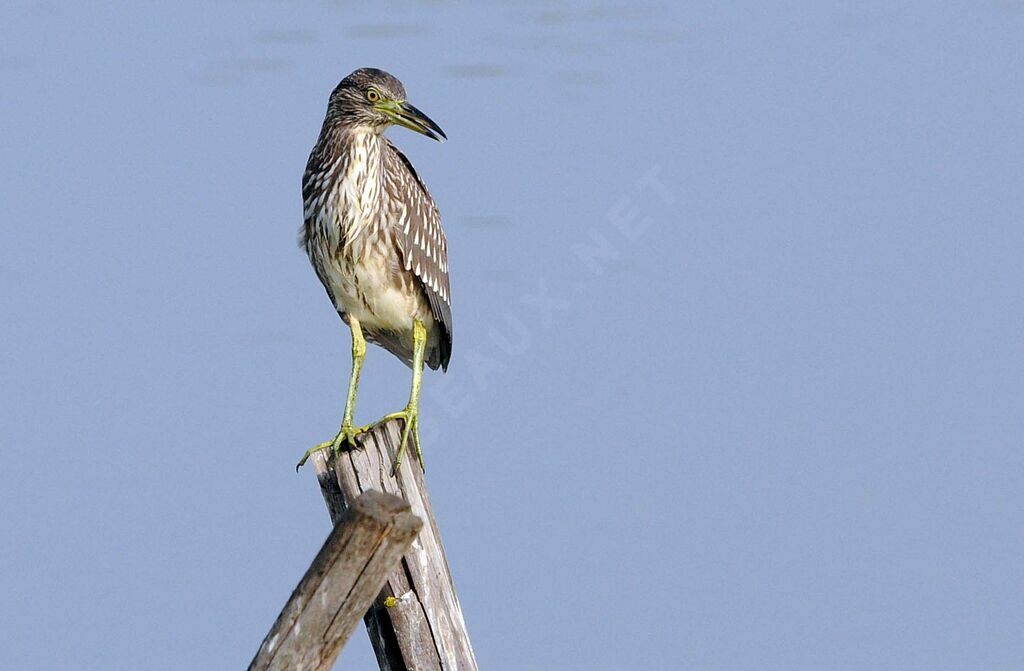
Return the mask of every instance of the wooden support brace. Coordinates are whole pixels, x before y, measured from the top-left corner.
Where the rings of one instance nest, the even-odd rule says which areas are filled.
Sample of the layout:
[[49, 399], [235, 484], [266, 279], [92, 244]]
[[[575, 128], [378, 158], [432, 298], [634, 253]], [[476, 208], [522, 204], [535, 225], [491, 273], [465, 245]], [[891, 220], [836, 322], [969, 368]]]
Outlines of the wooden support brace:
[[408, 503], [394, 496], [376, 491], [368, 491], [353, 499], [353, 503], [338, 519], [334, 528], [267, 635], [249, 667], [249, 671], [328, 671], [333, 665], [343, 644], [379, 593], [386, 580], [410, 546], [423, 525], [422, 521], [411, 512]]

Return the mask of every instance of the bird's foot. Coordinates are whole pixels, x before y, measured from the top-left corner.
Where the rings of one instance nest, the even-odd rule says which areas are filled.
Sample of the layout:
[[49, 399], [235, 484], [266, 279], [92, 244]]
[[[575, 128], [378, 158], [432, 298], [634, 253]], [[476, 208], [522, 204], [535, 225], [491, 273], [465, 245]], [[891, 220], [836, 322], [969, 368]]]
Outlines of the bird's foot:
[[421, 448], [418, 426], [418, 406], [409, 404], [404, 410], [386, 415], [377, 424], [381, 424], [394, 419], [403, 419], [403, 428], [398, 451], [395, 458], [392, 473], [397, 474], [398, 470], [411, 435], [413, 441], [415, 445], [417, 456], [422, 469], [425, 470]]
[[374, 426], [372, 425], [357, 427], [349, 422], [345, 422], [342, 426], [335, 438], [329, 441], [323, 442], [306, 451], [296, 466], [297, 471], [301, 468], [312, 454], [320, 450], [331, 449], [336, 454], [342, 451], [346, 444], [351, 448], [356, 447], [355, 438], [361, 434], [367, 432]]

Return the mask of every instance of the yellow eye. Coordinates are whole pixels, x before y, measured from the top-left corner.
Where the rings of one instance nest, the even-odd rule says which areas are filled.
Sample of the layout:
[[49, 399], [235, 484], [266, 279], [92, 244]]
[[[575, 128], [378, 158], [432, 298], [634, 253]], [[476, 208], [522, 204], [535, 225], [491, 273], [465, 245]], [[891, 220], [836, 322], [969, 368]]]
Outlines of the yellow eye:
[[372, 89], [372, 88], [367, 91], [366, 96], [367, 100], [372, 103], [375, 103], [381, 101], [381, 95], [376, 89]]

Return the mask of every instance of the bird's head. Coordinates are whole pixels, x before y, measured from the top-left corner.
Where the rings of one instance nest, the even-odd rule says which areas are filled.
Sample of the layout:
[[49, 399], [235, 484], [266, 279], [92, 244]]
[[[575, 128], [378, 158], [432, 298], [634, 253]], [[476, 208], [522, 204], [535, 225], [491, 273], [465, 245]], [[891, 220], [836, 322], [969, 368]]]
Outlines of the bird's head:
[[446, 136], [440, 127], [418, 109], [407, 102], [405, 88], [399, 80], [387, 72], [373, 68], [362, 68], [353, 72], [342, 80], [331, 94], [328, 106], [328, 114], [347, 126], [353, 128], [363, 128], [379, 133], [392, 124], [401, 125], [440, 142], [445, 140]]

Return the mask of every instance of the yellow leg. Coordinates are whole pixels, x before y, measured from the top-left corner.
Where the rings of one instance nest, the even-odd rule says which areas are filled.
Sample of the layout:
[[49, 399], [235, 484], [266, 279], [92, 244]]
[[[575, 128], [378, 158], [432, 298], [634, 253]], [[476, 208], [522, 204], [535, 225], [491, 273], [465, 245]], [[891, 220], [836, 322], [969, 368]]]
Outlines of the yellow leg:
[[426, 328], [420, 321], [414, 321], [413, 336], [414, 351], [413, 356], [413, 375], [410, 396], [407, 406], [403, 411], [392, 413], [384, 417], [381, 422], [397, 418], [404, 419], [404, 425], [400, 443], [393, 467], [393, 472], [397, 473], [411, 433], [416, 448], [418, 458], [422, 469], [423, 461], [418, 429], [418, 406], [420, 394], [426, 343]]
[[352, 368], [343, 419], [342, 428], [352, 429], [355, 404], [362, 367], [366, 352], [366, 346], [360, 322], [350, 315], [349, 319], [352, 335]]
[[366, 346], [360, 323], [355, 317], [349, 315], [349, 324], [352, 335], [352, 367], [341, 429], [334, 439], [319, 444], [307, 451], [303, 456], [297, 466], [296, 471], [304, 464], [312, 453], [324, 449], [331, 448], [336, 452], [340, 451], [345, 443], [354, 446], [355, 437], [369, 429], [369, 426], [355, 427], [353, 423], [354, 410], [360, 376], [366, 350]]

